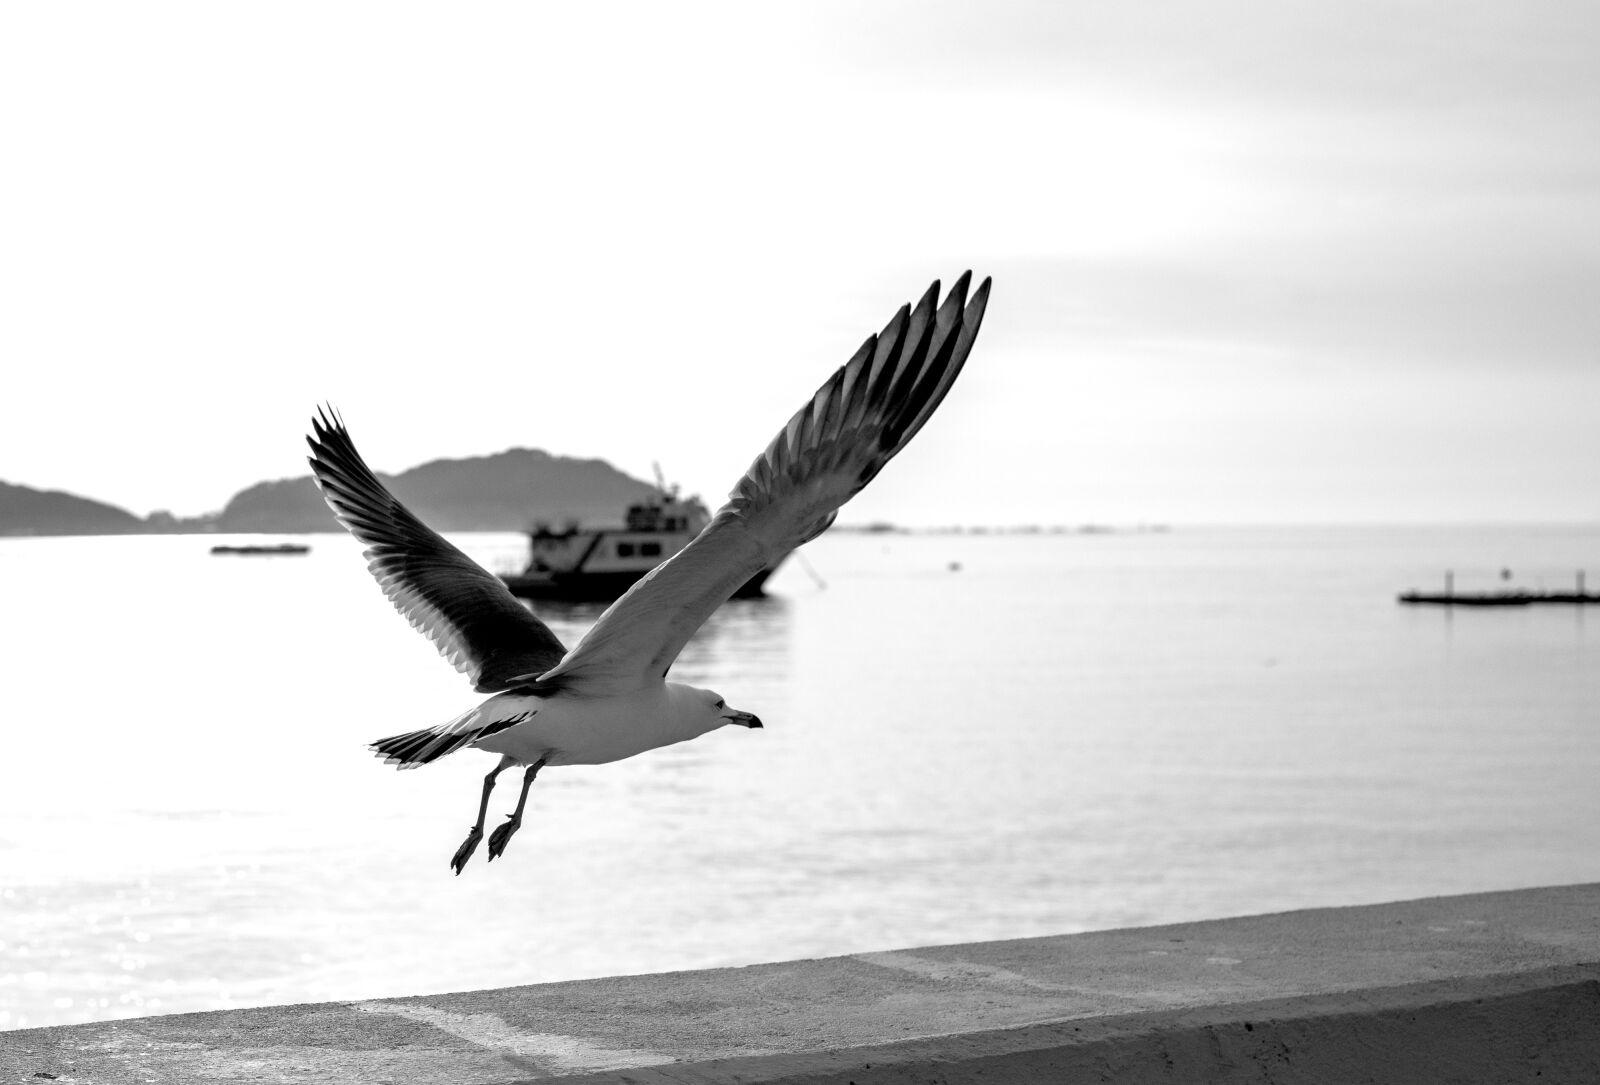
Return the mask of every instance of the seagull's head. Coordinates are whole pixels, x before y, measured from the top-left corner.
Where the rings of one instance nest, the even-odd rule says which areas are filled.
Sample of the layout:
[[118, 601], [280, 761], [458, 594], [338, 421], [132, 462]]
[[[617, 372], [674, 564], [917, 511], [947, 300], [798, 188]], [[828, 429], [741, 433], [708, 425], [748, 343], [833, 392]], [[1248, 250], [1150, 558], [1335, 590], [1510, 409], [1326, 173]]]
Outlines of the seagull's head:
[[696, 734], [702, 734], [726, 725], [733, 724], [753, 729], [763, 727], [761, 720], [755, 714], [729, 707], [722, 695], [714, 691], [685, 685], [669, 684], [669, 693], [679, 714]]

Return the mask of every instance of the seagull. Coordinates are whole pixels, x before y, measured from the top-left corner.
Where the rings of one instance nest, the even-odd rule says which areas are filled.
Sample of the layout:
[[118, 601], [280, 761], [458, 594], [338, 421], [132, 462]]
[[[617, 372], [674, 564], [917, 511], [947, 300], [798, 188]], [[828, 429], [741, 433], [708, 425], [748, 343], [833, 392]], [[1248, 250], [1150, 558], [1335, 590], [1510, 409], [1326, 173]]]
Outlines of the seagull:
[[665, 680], [672, 663], [700, 625], [752, 575], [829, 528], [843, 504], [863, 489], [921, 428], [944, 398], [961, 370], [981, 324], [991, 284], [986, 278], [968, 299], [969, 271], [939, 301], [940, 283], [936, 280], [914, 306], [906, 305], [831, 376], [757, 457], [708, 525], [683, 549], [631, 586], [570, 650], [496, 577], [422, 522], [393, 496], [362, 459], [337, 411], [318, 407], [308, 439], [313, 476], [338, 521], [365, 545], [368, 567], [395, 608], [488, 698], [449, 722], [380, 739], [369, 746], [390, 765], [412, 769], [468, 747], [500, 756], [484, 779], [476, 820], [450, 862], [458, 876], [482, 840], [489, 801], [498, 775], [515, 765], [525, 767], [515, 811], [490, 835], [488, 859], [499, 858], [521, 823], [530, 787], [544, 767], [607, 764], [732, 725], [761, 729], [758, 716], [732, 707], [715, 691]]

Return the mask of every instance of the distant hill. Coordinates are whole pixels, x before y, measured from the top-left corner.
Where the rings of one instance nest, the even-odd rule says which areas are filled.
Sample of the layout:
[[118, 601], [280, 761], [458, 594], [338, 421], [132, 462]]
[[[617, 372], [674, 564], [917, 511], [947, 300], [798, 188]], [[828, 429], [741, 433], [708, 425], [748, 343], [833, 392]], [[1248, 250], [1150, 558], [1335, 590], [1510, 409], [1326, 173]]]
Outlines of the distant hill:
[[[540, 450], [514, 449], [491, 456], [429, 462], [395, 476], [378, 475], [394, 493], [430, 526], [442, 531], [521, 531], [541, 520], [558, 526], [574, 519], [590, 525], [621, 524], [627, 506], [653, 493], [654, 487], [620, 472], [603, 460], [554, 456]], [[123, 509], [66, 493], [41, 491], [0, 481], [0, 535], [54, 535], [195, 532], [293, 533], [342, 531], [309, 475], [298, 478], [257, 483], [237, 493], [219, 514], [180, 520], [162, 511], [142, 520]]]
[[0, 535], [62, 535], [139, 533], [146, 530], [145, 522], [124, 509], [59, 491], [43, 491], [24, 486], [0, 482]]
[[[515, 449], [489, 456], [429, 462], [394, 476], [378, 475], [398, 498], [430, 526], [441, 531], [522, 531], [538, 520], [559, 524], [574, 519], [590, 524], [620, 523], [628, 505], [652, 493], [655, 488], [620, 472], [603, 460], [553, 456], [541, 450]], [[216, 531], [282, 533], [342, 531], [309, 476], [292, 479], [259, 483], [233, 496], [216, 520]]]

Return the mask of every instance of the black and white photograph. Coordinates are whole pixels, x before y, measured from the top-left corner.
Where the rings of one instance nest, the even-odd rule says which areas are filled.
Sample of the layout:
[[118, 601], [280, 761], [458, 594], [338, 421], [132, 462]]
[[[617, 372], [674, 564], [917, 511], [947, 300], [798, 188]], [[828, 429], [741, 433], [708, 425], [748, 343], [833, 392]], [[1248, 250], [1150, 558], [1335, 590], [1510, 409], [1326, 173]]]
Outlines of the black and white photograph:
[[1600, 6], [1575, 0], [802, 2], [14, 0], [0, 5], [0, 1078], [26, 1085], [677, 1083], [1443, 1084], [1600, 1083]]

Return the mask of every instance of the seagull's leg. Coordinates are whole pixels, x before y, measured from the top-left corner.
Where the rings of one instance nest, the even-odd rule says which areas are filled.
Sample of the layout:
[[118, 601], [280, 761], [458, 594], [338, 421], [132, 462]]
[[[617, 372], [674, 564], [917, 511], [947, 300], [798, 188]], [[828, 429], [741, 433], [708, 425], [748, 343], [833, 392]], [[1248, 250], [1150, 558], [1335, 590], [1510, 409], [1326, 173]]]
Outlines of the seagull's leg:
[[507, 768], [516, 763], [515, 758], [505, 754], [495, 768], [486, 775], [476, 822], [471, 828], [467, 837], [452, 858], [451, 865], [458, 876], [476, 849], [482, 838], [488, 803], [498, 775]]
[[515, 809], [506, 823], [498, 827], [491, 835], [489, 843], [488, 860], [492, 861], [502, 854], [510, 838], [520, 826], [521, 818], [530, 788], [540, 768], [544, 766], [546, 759], [542, 758], [530, 766], [526, 771], [519, 799]]

